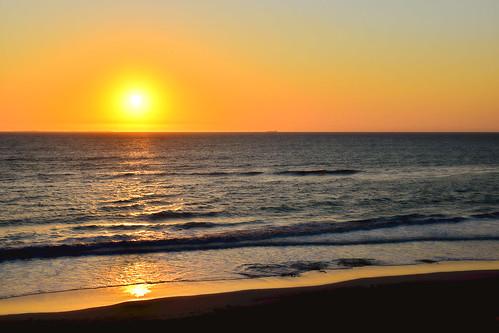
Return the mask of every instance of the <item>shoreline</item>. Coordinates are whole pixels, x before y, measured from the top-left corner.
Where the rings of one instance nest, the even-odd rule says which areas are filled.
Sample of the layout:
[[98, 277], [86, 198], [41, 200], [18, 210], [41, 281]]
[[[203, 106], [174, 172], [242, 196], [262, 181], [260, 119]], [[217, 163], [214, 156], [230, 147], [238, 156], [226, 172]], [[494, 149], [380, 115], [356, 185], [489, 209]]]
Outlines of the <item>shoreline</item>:
[[332, 284], [305, 287], [246, 290], [221, 293], [163, 298], [123, 303], [77, 311], [0, 316], [0, 327], [10, 332], [21, 331], [81, 332], [104, 331], [136, 332], [140, 330], [161, 330], [181, 329], [188, 332], [197, 329], [214, 329], [221, 331], [275, 330], [280, 331], [301, 329], [310, 330], [347, 327], [350, 331], [359, 327], [404, 330], [411, 328], [425, 329], [438, 327], [461, 330], [465, 327], [473, 331], [496, 331], [499, 326], [499, 270], [444, 272], [356, 279]]
[[[123, 307], [136, 306], [147, 308], [151, 304], [175, 302], [180, 298], [192, 303], [197, 298], [222, 298], [230, 294], [249, 294], [254, 293], [287, 294], [309, 288], [341, 289], [343, 285], [356, 285], [366, 283], [376, 285], [390, 284], [399, 281], [412, 281], [416, 283], [437, 275], [450, 281], [465, 279], [482, 274], [495, 277], [499, 288], [499, 261], [457, 261], [398, 266], [368, 266], [320, 272], [316, 271], [308, 272], [296, 277], [279, 277], [214, 281], [161, 283], [157, 284], [141, 284], [118, 287], [109, 287], [49, 293], [15, 297], [0, 300], [0, 322], [7, 321], [19, 322], [29, 318], [43, 320], [48, 318], [52, 320], [88, 314], [87, 318], [100, 318], [99, 313], [112, 311]], [[176, 312], [176, 316], [163, 317], [162, 320], [184, 318], [186, 313]], [[215, 304], [206, 304], [206, 311], [212, 311]], [[192, 304], [190, 310], [201, 309]]]

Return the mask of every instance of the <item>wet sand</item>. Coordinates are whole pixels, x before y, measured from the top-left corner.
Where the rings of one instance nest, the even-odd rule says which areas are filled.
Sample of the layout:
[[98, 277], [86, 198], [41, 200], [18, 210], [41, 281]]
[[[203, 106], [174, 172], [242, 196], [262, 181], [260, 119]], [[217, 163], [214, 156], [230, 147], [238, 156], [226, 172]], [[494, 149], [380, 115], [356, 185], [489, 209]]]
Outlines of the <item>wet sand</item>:
[[165, 331], [172, 329], [215, 329], [220, 331], [261, 330], [276, 329], [283, 330], [300, 328], [328, 330], [339, 327], [369, 327], [396, 328], [435, 325], [451, 328], [461, 328], [468, 327], [479, 331], [499, 329], [499, 270], [475, 270], [471, 271], [447, 272], [364, 278], [317, 286], [236, 291], [204, 295], [184, 296], [129, 302], [108, 306], [65, 312], [8, 315], [0, 317], [0, 326], [10, 331], [47, 329], [51, 331], [95, 331], [105, 330], [134, 331], [160, 328]]

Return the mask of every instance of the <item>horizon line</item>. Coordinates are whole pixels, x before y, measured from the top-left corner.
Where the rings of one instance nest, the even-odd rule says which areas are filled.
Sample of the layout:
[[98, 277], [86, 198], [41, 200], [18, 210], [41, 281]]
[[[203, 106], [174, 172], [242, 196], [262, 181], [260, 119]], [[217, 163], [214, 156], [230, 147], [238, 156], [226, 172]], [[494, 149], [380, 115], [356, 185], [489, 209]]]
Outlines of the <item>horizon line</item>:
[[477, 134], [499, 134], [499, 130], [495, 131], [280, 131], [276, 130], [258, 131], [77, 131], [45, 130], [16, 130], [12, 131], [6, 130], [0, 130], [0, 134], [295, 134], [358, 134], [368, 134], [370, 133], [375, 134], [380, 134], [384, 133], [389, 134], [440, 134], [438, 133], [447, 134], [458, 134], [462, 133]]

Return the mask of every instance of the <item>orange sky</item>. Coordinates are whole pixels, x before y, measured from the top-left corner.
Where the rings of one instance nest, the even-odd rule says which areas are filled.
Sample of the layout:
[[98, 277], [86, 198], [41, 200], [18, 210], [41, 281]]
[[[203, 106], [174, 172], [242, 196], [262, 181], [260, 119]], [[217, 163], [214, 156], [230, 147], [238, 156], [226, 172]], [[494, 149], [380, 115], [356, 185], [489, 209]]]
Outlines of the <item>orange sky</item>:
[[[375, 5], [368, 1], [290, 1], [242, 2], [218, 0], [203, 4], [148, 1], [50, 1], [46, 2], [3, 0], [0, 5], [0, 131], [365, 131], [499, 131], [499, 2], [485, 0], [460, 2], [441, 0], [426, 4], [401, 5], [389, 0], [380, 1]], [[150, 105], [139, 114], [130, 114], [118, 99], [127, 99], [127, 87], [139, 87]]]

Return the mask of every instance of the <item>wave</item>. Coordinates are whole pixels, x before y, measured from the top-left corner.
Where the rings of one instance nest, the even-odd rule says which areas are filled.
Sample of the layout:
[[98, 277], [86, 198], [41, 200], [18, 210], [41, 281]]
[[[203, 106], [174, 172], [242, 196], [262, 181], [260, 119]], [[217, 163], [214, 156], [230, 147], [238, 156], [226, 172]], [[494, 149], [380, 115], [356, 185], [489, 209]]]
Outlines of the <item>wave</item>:
[[253, 176], [260, 175], [264, 173], [263, 171], [253, 171], [237, 172], [219, 171], [216, 171], [212, 172], [201, 172], [181, 173], [172, 173], [175, 175], [179, 175], [198, 176]]
[[[255, 176], [265, 174], [265, 171], [210, 171], [208, 172], [125, 172], [109, 175], [107, 177], [116, 178], [141, 177], [142, 176], [191, 176], [214, 177], [243, 176]], [[286, 170], [273, 172], [273, 174], [279, 175], [298, 176], [323, 176], [327, 175], [336, 176], [344, 176], [353, 175], [362, 172], [361, 170], [347, 169], [336, 169], [332, 170], [324, 169], [317, 169], [315, 170]]]
[[202, 228], [200, 229], [209, 228], [215, 228], [213, 227], [221, 228], [234, 227], [243, 225], [247, 225], [264, 224], [265, 222], [257, 220], [253, 221], [249, 221], [235, 222], [225, 223], [203, 222], [189, 222], [172, 225], [171, 226], [172, 228], [182, 230], [191, 229], [195, 229]]
[[90, 215], [76, 215], [72, 216], [56, 217], [32, 218], [21, 218], [5, 220], [0, 220], [0, 227], [16, 226], [27, 225], [54, 224], [73, 224], [95, 220], [95, 217]]
[[284, 204], [283, 204], [279, 206], [265, 206], [259, 207], [260, 210], [265, 211], [277, 213], [290, 212], [295, 211], [299, 211], [300, 209], [301, 208], [294, 207]]
[[158, 220], [177, 219], [188, 218], [211, 217], [217, 216], [223, 213], [219, 211], [213, 211], [199, 212], [193, 211], [171, 210], [166, 210], [152, 213], [144, 214], [143, 216], [148, 219], [153, 220]]
[[82, 225], [76, 226], [71, 228], [71, 230], [76, 231], [89, 231], [108, 230], [131, 231], [135, 230], [152, 229], [160, 229], [163, 225], [155, 225], [133, 224], [101, 224], [103, 225], [95, 224], [89, 225]]
[[495, 219], [499, 218], [499, 212], [492, 212], [488, 213], [476, 214], [470, 216], [471, 218], [478, 219]]
[[[441, 215], [429, 215], [411, 214], [345, 222], [309, 222], [290, 225], [270, 226], [240, 230], [234, 230], [199, 236], [153, 240], [107, 241], [96, 243], [95, 242], [52, 246], [37, 246], [18, 248], [8, 248], [0, 249], [0, 261], [22, 259], [92, 255], [104, 255], [157, 252], [168, 252], [251, 247], [302, 246], [333, 246], [356, 245], [383, 244], [431, 241], [494, 241], [499, 240], [499, 236], [456, 236], [450, 235], [413, 237], [409, 235], [396, 238], [371, 239], [335, 240], [317, 241], [292, 238], [296, 237], [388, 228], [407, 225], [450, 224], [468, 221], [477, 217], [445, 217]], [[173, 228], [186, 229], [199, 227], [209, 228], [214, 227], [211, 223], [196, 222], [172, 225]]]
[[211, 241], [200, 239], [194, 240], [189, 238], [183, 239], [179, 239], [144, 241], [121, 241], [104, 243], [48, 246], [36, 246], [20, 248], [14, 248], [0, 249], [0, 262], [24, 259], [68, 257], [95, 255], [115, 255], [149, 253], [162, 252], [172, 252], [227, 249], [253, 247], [257, 247], [332, 246], [374, 245], [407, 243], [422, 242], [451, 242], [474, 241], [499, 241], [499, 236], [464, 237], [460, 236], [455, 237], [451, 236], [434, 237], [430, 236], [428, 237], [414, 237], [387, 239], [359, 240], [345, 241], [282, 241], [278, 242], [268, 241], [254, 241], [226, 242], [222, 240], [210, 242]]
[[67, 172], [46, 172], [44, 173], [41, 172], [36, 174], [36, 176], [40, 178], [61, 177], [68, 176], [77, 176], [78, 174], [79, 173]]
[[265, 173], [262, 171], [243, 171], [239, 172], [223, 171], [201, 172], [169, 172], [157, 171], [143, 172], [145, 171], [135, 172], [131, 171], [129, 172], [125, 172], [110, 174], [105, 174], [105, 177], [107, 177], [115, 179], [136, 177], [169, 176], [200, 176], [209, 177], [224, 176], [255, 176], [260, 175]]
[[131, 203], [133, 204], [123, 205], [107, 205], [99, 207], [99, 211], [100, 210], [108, 212], [127, 211], [133, 211], [145, 208], [145, 204], [135, 203]]
[[141, 171], [137, 172], [129, 171], [131, 172], [125, 172], [109, 174], [104, 174], [104, 178], [105, 177], [113, 179], [127, 178], [140, 177], [145, 177], [162, 176], [166, 176], [171, 175], [171, 173], [165, 172], [156, 172], [152, 171], [148, 172]]
[[114, 230], [123, 231], [146, 230], [174, 229], [179, 230], [199, 229], [216, 228], [229, 228], [244, 225], [253, 225], [266, 223], [262, 221], [256, 220], [254, 221], [231, 222], [229, 223], [221, 222], [217, 223], [213, 222], [191, 222], [172, 224], [94, 224], [74, 226], [70, 229], [74, 231], [107, 231]]
[[208, 228], [212, 228], [216, 227], [220, 225], [219, 223], [207, 222], [189, 222], [180, 224], [174, 226], [175, 229], [183, 230], [188, 229], [196, 229], [200, 228], [203, 229]]
[[135, 156], [135, 157], [119, 155], [108, 155], [104, 156], [88, 156], [80, 158], [81, 160], [88, 161], [98, 161], [117, 160], [132, 161], [149, 160], [153, 160], [157, 158], [158, 157], [150, 156]]
[[143, 201], [149, 201], [153, 199], [166, 199], [179, 196], [177, 194], [167, 193], [148, 193], [139, 196], [135, 196], [126, 198], [107, 201], [104, 203], [113, 205], [116, 204], [130, 204]]
[[[105, 174], [102, 176], [114, 179], [140, 177], [182, 176], [218, 177], [222, 177], [237, 176], [248, 177], [261, 175], [266, 173], [263, 171], [217, 171], [197, 172], [157, 171], [151, 171], [147, 172], [141, 171], [128, 171], [124, 172], [109, 174]], [[317, 169], [315, 170], [288, 170], [272, 172], [277, 175], [300, 176], [323, 176], [327, 175], [336, 176], [344, 176], [353, 175], [362, 172], [361, 170], [347, 169], [337, 169], [333, 170], [323, 169]]]
[[360, 170], [346, 169], [326, 170], [328, 169], [320, 169], [316, 170], [291, 170], [279, 171], [275, 173], [279, 175], [303, 176], [314, 176], [335, 175], [339, 176], [342, 175], [351, 175], [356, 174], [361, 172]]

